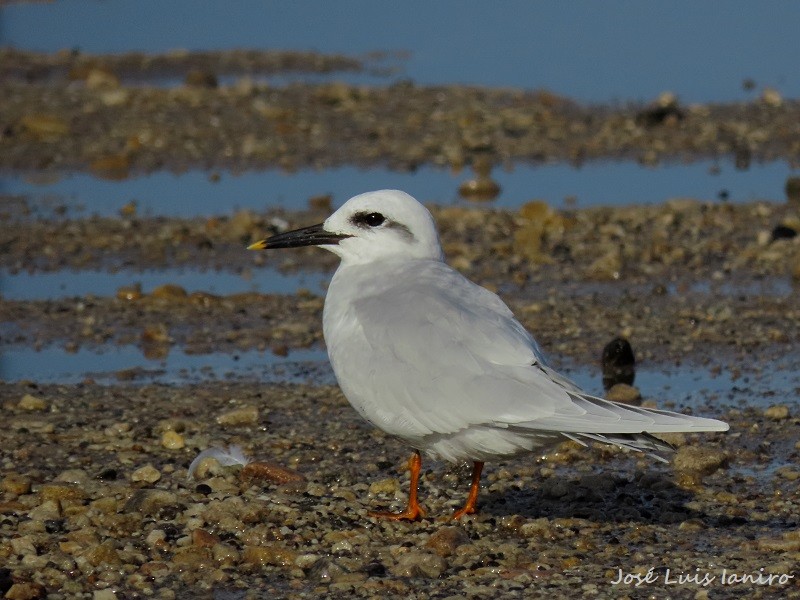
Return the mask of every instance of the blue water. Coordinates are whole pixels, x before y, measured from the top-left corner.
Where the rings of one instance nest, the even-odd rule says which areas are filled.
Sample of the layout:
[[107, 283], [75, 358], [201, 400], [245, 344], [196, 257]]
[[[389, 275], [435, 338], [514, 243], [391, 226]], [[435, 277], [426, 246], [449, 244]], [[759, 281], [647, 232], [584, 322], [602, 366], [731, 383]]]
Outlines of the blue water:
[[[117, 372], [132, 369], [140, 369], [135, 378], [124, 380], [136, 383], [159, 382], [173, 384], [224, 379], [238, 379], [266, 381], [312, 382], [318, 384], [334, 384], [335, 380], [324, 349], [297, 350], [284, 357], [255, 350], [231, 353], [187, 354], [179, 348], [173, 346], [166, 357], [155, 359], [146, 358], [138, 346], [127, 345], [86, 349], [70, 352], [58, 346], [50, 346], [38, 351], [28, 347], [5, 346], [0, 353], [0, 379], [7, 381], [29, 380], [40, 383], [76, 383], [90, 377], [100, 384], [117, 382]], [[712, 408], [721, 412], [725, 407], [746, 405], [764, 407], [777, 403], [795, 401], [800, 387], [800, 374], [785, 365], [775, 364], [765, 371], [752, 370], [737, 378], [723, 368], [718, 372], [708, 367], [690, 364], [672, 367], [646, 367], [637, 369], [635, 385], [639, 388], [645, 399], [655, 401], [659, 407], [679, 410]], [[589, 393], [603, 395], [599, 366], [579, 365], [569, 360], [554, 360], [555, 364], [568, 376]]]
[[[194, 171], [182, 174], [159, 172], [120, 181], [101, 180], [85, 173], [75, 173], [45, 184], [33, 183], [24, 175], [0, 175], [0, 193], [27, 196], [32, 213], [46, 219], [55, 215], [54, 207], [63, 206], [74, 216], [117, 216], [122, 207], [132, 201], [136, 202], [138, 214], [184, 217], [230, 213], [245, 208], [260, 211], [273, 207], [304, 209], [311, 196], [332, 194], [335, 206], [361, 192], [384, 188], [404, 189], [425, 203], [450, 204], [459, 202], [458, 186], [472, 176], [468, 170], [457, 174], [445, 169], [424, 167], [411, 174], [381, 169], [364, 170], [352, 166], [320, 171], [304, 170], [290, 174], [274, 170], [237, 174], [222, 173], [219, 182], [211, 183], [206, 172]], [[491, 205], [515, 209], [531, 199], [544, 199], [554, 207], [612, 205], [653, 204], [677, 197], [716, 201], [724, 191], [729, 201], [783, 200], [785, 179], [794, 172], [783, 162], [756, 164], [746, 171], [738, 171], [730, 164], [705, 161], [686, 165], [676, 164], [647, 168], [628, 162], [594, 162], [578, 168], [563, 164], [537, 166], [521, 165], [510, 171], [497, 168], [491, 175], [502, 187], [501, 195]], [[719, 169], [719, 174], [711, 174], [712, 166]]]
[[178, 347], [172, 347], [166, 357], [155, 359], [145, 357], [141, 348], [131, 345], [92, 349], [82, 348], [73, 353], [57, 346], [51, 346], [38, 350], [29, 347], [5, 346], [0, 352], [0, 380], [7, 381], [29, 380], [40, 383], [78, 383], [90, 377], [99, 383], [114, 383], [117, 379], [116, 372], [132, 369], [143, 370], [133, 381], [142, 382], [180, 383], [190, 381], [213, 380], [232, 377], [276, 381], [274, 380], [302, 382], [313, 378], [317, 383], [332, 383], [333, 379], [324, 350], [315, 349], [291, 351], [287, 357], [279, 357], [269, 352], [251, 351], [230, 353], [188, 354]]
[[22, 272], [11, 274], [0, 271], [0, 296], [7, 300], [45, 300], [66, 297], [84, 296], [90, 294], [101, 297], [113, 296], [120, 287], [139, 284], [144, 294], [150, 293], [156, 287], [167, 284], [179, 285], [189, 293], [199, 291], [222, 295], [228, 295], [247, 292], [257, 292], [267, 294], [295, 294], [301, 287], [318, 294], [324, 292], [324, 287], [331, 278], [331, 273], [306, 271], [286, 274], [271, 268], [255, 268], [245, 273], [236, 273], [214, 270], [170, 268], [165, 269], [138, 271], [124, 269], [113, 273], [102, 271], [79, 271], [63, 270], [51, 272]]
[[[460, 83], [533, 89], [544, 88], [584, 101], [599, 102], [653, 98], [667, 89], [689, 102], [749, 100], [765, 86], [777, 88], [785, 97], [800, 97], [800, 72], [796, 67], [800, 3], [781, 1], [764, 4], [743, 0], [730, 0], [724, 3], [677, 0], [668, 3], [582, 0], [559, 2], [512, 0], [501, 2], [470, 0], [409, 0], [393, 3], [368, 0], [308, 0], [292, 2], [277, 0], [188, 0], [127, 2], [113, 0], [9, 4], [2, 6], [0, 36], [3, 45], [50, 52], [65, 48], [97, 53], [133, 51], [160, 52], [178, 48], [193, 50], [243, 48], [310, 50], [358, 55], [377, 50], [397, 50], [411, 52], [400, 75], [422, 84]], [[748, 93], [741, 86], [745, 77], [754, 79], [757, 90]]]

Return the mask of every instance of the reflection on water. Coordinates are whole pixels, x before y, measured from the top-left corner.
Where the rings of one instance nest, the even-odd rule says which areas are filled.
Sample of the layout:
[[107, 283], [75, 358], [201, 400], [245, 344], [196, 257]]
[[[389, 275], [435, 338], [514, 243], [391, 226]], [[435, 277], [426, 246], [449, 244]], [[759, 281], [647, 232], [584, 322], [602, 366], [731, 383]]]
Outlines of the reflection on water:
[[[303, 170], [291, 174], [274, 170], [236, 174], [223, 173], [212, 181], [207, 172], [193, 171], [183, 174], [160, 172], [119, 181], [102, 180], [86, 173], [77, 173], [54, 180], [36, 181], [22, 175], [0, 177], [0, 193], [25, 197], [33, 218], [85, 217], [89, 215], [118, 216], [121, 209], [133, 201], [139, 215], [186, 217], [229, 214], [238, 209], [261, 211], [270, 208], [305, 209], [310, 197], [331, 194], [336, 205], [359, 193], [384, 188], [402, 189], [424, 202], [443, 204], [467, 203], [458, 196], [459, 185], [473, 176], [469, 171], [457, 173], [434, 167], [423, 167], [412, 173], [376, 168], [341, 167], [319, 171]], [[500, 196], [490, 205], [514, 209], [533, 199], [542, 199], [555, 207], [583, 207], [605, 205], [653, 204], [680, 197], [735, 202], [762, 199], [783, 200], [785, 183], [792, 170], [783, 162], [754, 165], [747, 171], [739, 171], [730, 165], [704, 161], [690, 164], [675, 164], [646, 168], [630, 162], [593, 162], [578, 168], [562, 164], [534, 166], [521, 164], [512, 170], [494, 169], [492, 177], [501, 187]]]

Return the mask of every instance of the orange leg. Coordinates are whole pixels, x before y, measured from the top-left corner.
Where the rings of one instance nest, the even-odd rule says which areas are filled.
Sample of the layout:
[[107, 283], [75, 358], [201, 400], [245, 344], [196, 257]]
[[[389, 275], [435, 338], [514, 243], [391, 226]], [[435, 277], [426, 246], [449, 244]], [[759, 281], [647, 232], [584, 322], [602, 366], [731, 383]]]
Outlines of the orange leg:
[[472, 476], [472, 480], [469, 494], [464, 506], [453, 514], [453, 519], [459, 519], [465, 515], [476, 513], [476, 507], [480, 486], [480, 480], [484, 462], [480, 461], [475, 461], [473, 465]]
[[402, 513], [380, 512], [370, 512], [368, 516], [393, 520], [406, 520], [415, 521], [425, 516], [426, 512], [418, 503], [418, 485], [422, 462], [420, 452], [415, 450], [408, 463], [410, 471], [410, 488], [407, 507]]

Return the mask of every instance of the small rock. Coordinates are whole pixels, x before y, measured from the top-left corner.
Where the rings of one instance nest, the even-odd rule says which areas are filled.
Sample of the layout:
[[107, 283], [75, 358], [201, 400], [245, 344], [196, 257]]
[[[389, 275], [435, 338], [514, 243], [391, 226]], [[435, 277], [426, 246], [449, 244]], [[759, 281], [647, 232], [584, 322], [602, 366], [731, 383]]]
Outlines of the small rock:
[[421, 551], [412, 551], [399, 557], [397, 564], [391, 570], [394, 575], [401, 577], [416, 577], [439, 578], [448, 566], [445, 559], [438, 555], [431, 552]]
[[294, 550], [276, 545], [270, 546], [249, 546], [245, 548], [242, 554], [242, 562], [257, 566], [271, 565], [280, 566], [292, 566], [297, 558], [297, 554]]
[[606, 393], [606, 399], [615, 402], [636, 406], [640, 406], [642, 403], [642, 397], [640, 392], [636, 387], [623, 383], [618, 383], [612, 386]]
[[57, 476], [54, 481], [74, 484], [80, 486], [86, 486], [90, 480], [88, 473], [82, 469], [66, 469]]
[[23, 116], [20, 122], [22, 128], [39, 140], [52, 140], [67, 135], [70, 130], [69, 124], [58, 116], [45, 114], [35, 114]]
[[240, 559], [240, 555], [237, 549], [228, 544], [222, 543], [218, 543], [213, 546], [211, 550], [213, 559], [219, 567], [232, 566], [239, 562]]
[[234, 409], [221, 414], [217, 416], [216, 420], [218, 424], [224, 427], [229, 427], [253, 425], [258, 422], [259, 413], [257, 408], [253, 406], [245, 406], [243, 407]]
[[117, 597], [115, 592], [109, 588], [99, 590], [95, 590], [93, 593], [93, 600], [115, 600]]
[[166, 539], [166, 531], [159, 529], [155, 529], [150, 531], [146, 537], [145, 540], [150, 548], [163, 547], [168, 546]]
[[800, 477], [800, 472], [788, 466], [785, 466], [780, 468], [776, 471], [776, 475], [780, 477], [789, 481], [797, 481]]
[[59, 519], [61, 516], [61, 512], [59, 503], [52, 500], [48, 500], [29, 511], [28, 515], [29, 519], [42, 521]]
[[178, 504], [178, 498], [176, 494], [167, 490], [151, 489], [142, 489], [137, 491], [128, 499], [123, 508], [123, 512], [140, 512], [146, 515], [154, 515], [161, 509], [168, 506], [174, 506]]
[[46, 401], [29, 394], [25, 394], [19, 402], [17, 406], [20, 410], [33, 411], [45, 411], [48, 406]]
[[234, 213], [230, 218], [227, 224], [227, 234], [232, 238], [238, 240], [246, 240], [250, 238], [252, 232], [256, 229], [258, 222], [253, 212], [246, 210], [242, 210]]
[[764, 416], [769, 419], [778, 421], [786, 419], [790, 417], [790, 412], [788, 406], [784, 405], [774, 405], [767, 408], [764, 412]]
[[459, 187], [458, 192], [461, 197], [471, 200], [482, 201], [494, 200], [499, 195], [501, 188], [499, 184], [489, 177], [485, 176], [479, 176], [462, 183]]
[[171, 300], [187, 299], [188, 295], [187, 291], [182, 287], [175, 284], [164, 284], [153, 289], [150, 295], [153, 298]]
[[140, 282], [129, 286], [123, 286], [117, 289], [116, 294], [116, 298], [120, 300], [131, 301], [140, 300], [143, 296]]
[[306, 480], [304, 476], [296, 471], [281, 466], [274, 463], [259, 461], [253, 461], [245, 465], [240, 473], [240, 480], [247, 482], [253, 480], [263, 480], [281, 484]]
[[192, 69], [186, 74], [185, 81], [186, 85], [199, 88], [204, 88], [213, 89], [218, 87], [218, 80], [216, 75], [212, 72], [199, 69]]
[[30, 535], [19, 536], [10, 540], [10, 545], [13, 550], [14, 554], [24, 556], [29, 555], [33, 556], [37, 555], [37, 552], [34, 541]]
[[99, 544], [95, 545], [86, 550], [82, 555], [92, 566], [106, 565], [118, 565], [122, 564], [119, 554], [114, 546], [114, 542], [110, 540]]
[[95, 90], [112, 89], [120, 87], [120, 80], [114, 73], [104, 68], [93, 68], [86, 74], [85, 83], [87, 88]]
[[131, 481], [135, 482], [156, 483], [161, 477], [161, 473], [153, 465], [146, 465], [135, 470], [131, 475]]
[[793, 539], [785, 538], [781, 539], [771, 538], [761, 538], [757, 543], [759, 550], [775, 552], [796, 552], [800, 551], [800, 539]]
[[769, 106], [778, 107], [782, 105], [783, 101], [782, 97], [779, 91], [778, 91], [773, 88], [765, 88], [761, 95], [761, 99], [763, 103]]
[[97, 158], [90, 163], [89, 167], [92, 172], [97, 176], [104, 179], [117, 181], [127, 179], [130, 172], [130, 157], [125, 154], [115, 154]]
[[172, 559], [172, 563], [178, 565], [179, 570], [204, 570], [210, 561], [210, 553], [207, 549], [194, 547], [179, 547], [173, 555]]
[[796, 176], [792, 176], [787, 178], [785, 185], [785, 192], [787, 201], [795, 206], [800, 206], [800, 177]]
[[678, 474], [681, 483], [688, 486], [698, 485], [704, 477], [713, 473], [727, 464], [728, 458], [726, 453], [718, 449], [710, 447], [686, 445], [676, 451], [673, 461], [673, 467]]
[[192, 531], [192, 545], [199, 547], [205, 547], [210, 548], [220, 543], [220, 538], [202, 529], [196, 529]]
[[175, 450], [185, 448], [185, 441], [183, 436], [179, 433], [173, 430], [167, 430], [162, 434], [161, 443], [164, 448]]
[[28, 494], [31, 490], [31, 480], [29, 477], [15, 473], [8, 473], [0, 482], [0, 487], [3, 491], [18, 495]]
[[458, 527], [444, 527], [432, 534], [426, 544], [426, 547], [432, 550], [441, 557], [447, 557], [453, 554], [457, 547], [463, 545], [470, 543], [470, 538], [462, 528]]
[[15, 583], [9, 588], [4, 597], [7, 600], [33, 600], [47, 597], [46, 588], [40, 584], [32, 582], [22, 582], [20, 583]]
[[790, 226], [781, 224], [774, 227], [770, 235], [771, 241], [786, 239], [787, 240], [795, 238], [798, 234], [797, 230]]
[[384, 494], [393, 496], [399, 489], [399, 481], [395, 478], [386, 478], [371, 483], [369, 489], [370, 495], [380, 495]]
[[295, 560], [295, 565], [301, 569], [306, 570], [312, 567], [321, 557], [317, 554], [300, 554]]
[[83, 500], [86, 496], [84, 489], [74, 484], [57, 484], [54, 483], [42, 485], [40, 489], [40, 495], [43, 501], [51, 500], [55, 501], [72, 500]]
[[635, 356], [630, 342], [626, 339], [621, 337], [617, 337], [610, 341], [604, 348], [602, 352], [601, 361], [604, 389], [608, 390], [618, 383], [622, 383], [630, 386], [634, 383], [635, 375]]
[[620, 278], [620, 274], [622, 267], [622, 260], [621, 255], [618, 249], [612, 249], [605, 254], [597, 258], [587, 269], [585, 274], [587, 278], [599, 281], [606, 281], [617, 280]]

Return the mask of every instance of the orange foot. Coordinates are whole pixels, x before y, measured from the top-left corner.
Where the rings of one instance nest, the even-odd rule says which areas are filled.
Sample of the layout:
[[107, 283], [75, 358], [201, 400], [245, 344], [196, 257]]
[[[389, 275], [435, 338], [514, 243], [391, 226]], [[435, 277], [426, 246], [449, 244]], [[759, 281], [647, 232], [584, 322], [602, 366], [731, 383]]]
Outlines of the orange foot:
[[415, 521], [423, 518], [426, 514], [425, 510], [419, 505], [417, 497], [418, 485], [422, 462], [419, 451], [415, 451], [410, 459], [408, 464], [410, 471], [410, 485], [408, 505], [404, 511], [399, 513], [383, 512], [370, 512], [368, 516], [373, 517], [394, 520], [404, 520]]
[[453, 514], [452, 518], [456, 521], [466, 515], [475, 513], [480, 486], [480, 479], [482, 470], [484, 463], [481, 461], [475, 461], [473, 465], [472, 480], [469, 494], [466, 502], [464, 506]]
[[372, 511], [368, 513], [369, 516], [377, 518], [398, 521], [402, 520], [415, 521], [419, 520], [426, 516], [426, 511], [418, 504], [413, 506], [409, 505], [404, 511], [397, 513], [378, 511]]

